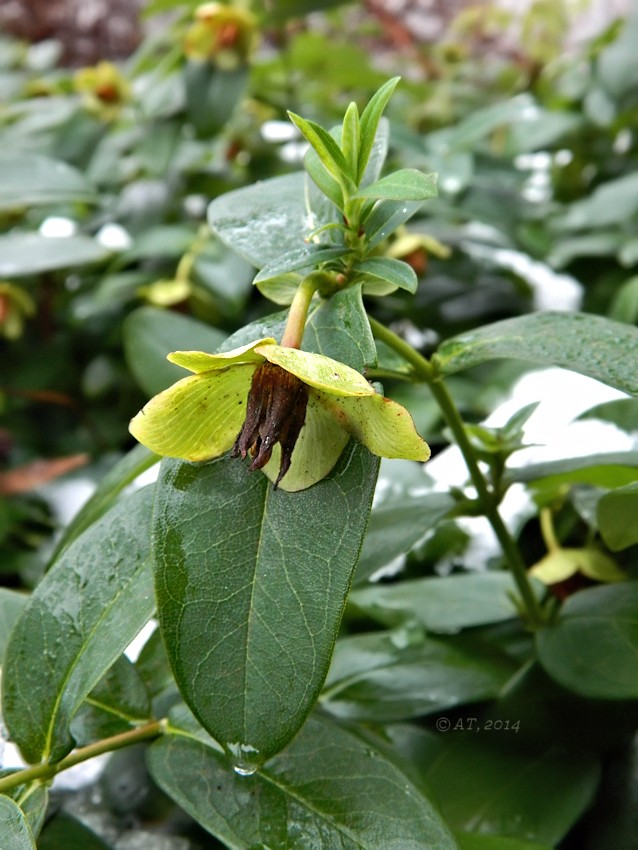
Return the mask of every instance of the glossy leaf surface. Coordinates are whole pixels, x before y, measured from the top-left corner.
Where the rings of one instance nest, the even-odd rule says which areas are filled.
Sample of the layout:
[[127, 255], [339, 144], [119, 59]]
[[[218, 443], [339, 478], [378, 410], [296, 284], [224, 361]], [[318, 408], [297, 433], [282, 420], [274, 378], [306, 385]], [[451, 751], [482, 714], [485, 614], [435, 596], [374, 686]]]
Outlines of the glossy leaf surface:
[[12, 634], [5, 657], [3, 698], [4, 718], [11, 735], [29, 761], [47, 758], [58, 761], [74, 746], [68, 725], [81, 703], [106, 671], [148, 620], [154, 609], [150, 569], [148, 564], [149, 530], [152, 489], [146, 489], [121, 502], [65, 550], [38, 586]]
[[289, 746], [253, 776], [236, 776], [229, 768], [222, 754], [202, 741], [177, 736], [165, 738], [152, 746], [148, 758], [151, 773], [159, 786], [211, 833], [234, 850], [248, 850], [259, 847], [286, 847], [292, 850], [424, 850], [457, 850], [457, 845], [435, 808], [405, 775], [378, 751], [328, 718], [318, 715], [311, 718]]
[[241, 461], [222, 459], [202, 466], [164, 461], [158, 485], [154, 529], [155, 570], [160, 622], [167, 651], [182, 695], [207, 730], [239, 759], [262, 761], [285, 745], [296, 732], [312, 707], [324, 679], [367, 520], [377, 472], [377, 461], [361, 446], [347, 448], [332, 475], [315, 486], [296, 494], [274, 491], [264, 475], [250, 472]]
[[603, 317], [583, 313], [547, 312], [526, 315], [484, 326], [446, 341], [442, 344], [433, 358], [433, 362], [443, 374], [451, 374], [477, 365], [488, 360], [500, 358], [511, 358], [527, 360], [538, 364], [559, 366], [586, 375], [630, 394], [638, 393], [638, 377], [634, 367], [638, 349], [638, 329]]

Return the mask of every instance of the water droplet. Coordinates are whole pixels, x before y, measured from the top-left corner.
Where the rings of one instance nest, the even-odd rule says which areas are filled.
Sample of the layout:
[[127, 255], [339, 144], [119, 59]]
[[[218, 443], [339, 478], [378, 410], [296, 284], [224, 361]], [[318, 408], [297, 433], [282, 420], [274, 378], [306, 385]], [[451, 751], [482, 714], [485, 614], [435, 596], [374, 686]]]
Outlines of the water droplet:
[[232, 758], [234, 772], [240, 776], [251, 776], [257, 771], [264, 761], [258, 749], [249, 744], [228, 742], [225, 746], [225, 748]]
[[249, 776], [253, 775], [257, 770], [257, 765], [251, 765], [241, 762], [233, 764], [233, 769], [236, 774], [240, 776]]

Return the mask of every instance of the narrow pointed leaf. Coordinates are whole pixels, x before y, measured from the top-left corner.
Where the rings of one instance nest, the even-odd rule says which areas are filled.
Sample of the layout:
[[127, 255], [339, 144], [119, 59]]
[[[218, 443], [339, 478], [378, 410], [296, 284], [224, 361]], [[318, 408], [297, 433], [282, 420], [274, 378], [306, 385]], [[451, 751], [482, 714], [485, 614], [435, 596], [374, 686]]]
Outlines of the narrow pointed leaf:
[[414, 270], [409, 264], [396, 259], [385, 257], [371, 257], [355, 265], [353, 270], [356, 274], [361, 276], [365, 286], [366, 279], [371, 278], [375, 281], [379, 280], [388, 283], [392, 291], [398, 287], [412, 293], [416, 291], [418, 283], [418, 279]]
[[151, 773], [158, 785], [205, 828], [227, 846], [239, 850], [261, 847], [302, 847], [306, 850], [436, 850], [457, 850], [457, 844], [433, 805], [411, 781], [377, 749], [328, 718], [318, 715], [312, 717], [289, 746], [253, 776], [235, 776], [220, 753], [202, 741], [177, 736], [167, 737], [150, 747], [148, 762]]
[[157, 492], [154, 532], [156, 589], [163, 637], [181, 694], [206, 729], [230, 751], [250, 751], [260, 761], [278, 751], [294, 736], [312, 707], [324, 679], [368, 517], [378, 462], [359, 445], [348, 448], [330, 477], [299, 493], [276, 492], [263, 474], [250, 472], [242, 461], [223, 459], [201, 466], [163, 461]]
[[316, 152], [324, 167], [339, 183], [348, 182], [352, 183], [354, 176], [339, 146], [329, 132], [315, 122], [303, 118], [289, 111], [288, 115], [291, 120], [298, 128]]
[[638, 353], [638, 329], [603, 317], [582, 313], [546, 312], [526, 315], [488, 325], [445, 341], [432, 358], [435, 365], [444, 374], [452, 374], [492, 359], [505, 358], [521, 359], [544, 365], [555, 365], [586, 375], [630, 394], [638, 394], [638, 375], [635, 364]]
[[146, 488], [121, 502], [66, 549], [38, 586], [12, 633], [6, 652], [3, 681], [3, 706], [4, 718], [12, 738], [30, 762], [48, 758], [59, 761], [73, 746], [69, 724], [83, 700], [152, 615], [154, 604], [148, 556], [152, 488]]
[[379, 123], [383, 112], [399, 81], [400, 77], [394, 77], [381, 86], [365, 107], [360, 118], [360, 148], [358, 160], [358, 166], [356, 178], [357, 186], [360, 183], [367, 166], [373, 146]]
[[387, 200], [383, 200], [376, 203], [364, 223], [364, 228], [366, 235], [366, 247], [371, 250], [382, 242], [398, 228], [416, 214], [422, 206], [422, 201], [414, 201], [402, 202]]
[[344, 156], [349, 165], [352, 174], [356, 176], [358, 164], [360, 126], [358, 109], [356, 103], [351, 102], [348, 107], [345, 114], [341, 132], [341, 144]]
[[[344, 202], [343, 191], [338, 181], [325, 169], [320, 158], [314, 149], [310, 148], [306, 153], [304, 157], [304, 166], [308, 175], [315, 185], [330, 201], [341, 213], [344, 209]], [[316, 201], [310, 204], [313, 213], [315, 217], [314, 225], [319, 227], [319, 219], [324, 216], [317, 216], [317, 208], [318, 204]]]
[[3, 795], [0, 798], [0, 847], [10, 850], [37, 850], [33, 835], [24, 814], [17, 804], [10, 798]]
[[262, 268], [258, 273], [253, 281], [256, 285], [291, 272], [303, 269], [315, 269], [319, 264], [347, 256], [349, 250], [344, 246], [328, 247], [317, 245], [310, 245], [282, 255], [275, 261]]
[[358, 191], [355, 197], [362, 198], [414, 201], [424, 201], [437, 196], [436, 175], [423, 173], [415, 169], [402, 169], [362, 188]]

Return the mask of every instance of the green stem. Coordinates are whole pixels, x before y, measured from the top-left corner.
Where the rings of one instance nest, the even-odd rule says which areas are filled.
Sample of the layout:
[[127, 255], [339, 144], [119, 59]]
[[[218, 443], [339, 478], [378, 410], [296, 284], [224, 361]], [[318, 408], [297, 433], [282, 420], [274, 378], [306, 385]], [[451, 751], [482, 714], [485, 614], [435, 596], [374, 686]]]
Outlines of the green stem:
[[484, 512], [500, 544], [507, 563], [514, 579], [525, 607], [530, 625], [539, 626], [545, 623], [546, 619], [530, 583], [525, 565], [517, 545], [499, 513], [496, 496], [491, 490], [480, 468], [472, 445], [467, 435], [461, 416], [447, 388], [431, 363], [397, 335], [370, 316], [370, 325], [375, 336], [390, 346], [413, 366], [415, 375], [428, 384], [434, 398], [460, 449]]
[[157, 737], [165, 731], [166, 721], [162, 720], [155, 720], [131, 730], [102, 740], [78, 749], [56, 763], [43, 763], [19, 770], [0, 778], [0, 794], [20, 785], [37, 780], [47, 781], [52, 779], [55, 775], [80, 763], [100, 755]]
[[559, 551], [561, 548], [560, 544], [556, 536], [553, 524], [552, 513], [549, 508], [542, 508], [539, 515], [540, 525], [543, 540], [548, 551], [550, 553]]
[[281, 341], [281, 346], [300, 349], [309, 307], [313, 296], [317, 288], [317, 281], [314, 275], [310, 274], [301, 281], [291, 304], [287, 321]]

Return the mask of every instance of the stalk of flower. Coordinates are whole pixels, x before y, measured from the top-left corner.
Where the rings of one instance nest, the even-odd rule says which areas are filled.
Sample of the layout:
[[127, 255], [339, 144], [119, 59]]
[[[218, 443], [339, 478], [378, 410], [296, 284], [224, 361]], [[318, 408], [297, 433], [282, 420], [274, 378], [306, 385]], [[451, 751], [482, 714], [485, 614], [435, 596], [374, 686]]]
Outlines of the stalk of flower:
[[323, 355], [299, 350], [307, 314], [316, 285], [311, 276], [302, 282], [290, 310], [288, 321], [280, 345], [272, 338], [264, 338], [225, 353], [173, 352], [167, 359], [195, 373], [151, 399], [130, 423], [130, 431], [139, 441], [158, 454], [199, 462], [219, 457], [230, 450], [233, 457], [252, 455], [251, 470], [262, 469], [278, 488], [296, 492], [317, 483], [331, 472], [351, 436], [358, 440], [377, 456], [427, 461], [431, 451], [417, 432], [410, 414], [402, 406], [378, 394], [362, 374], [344, 364]]

